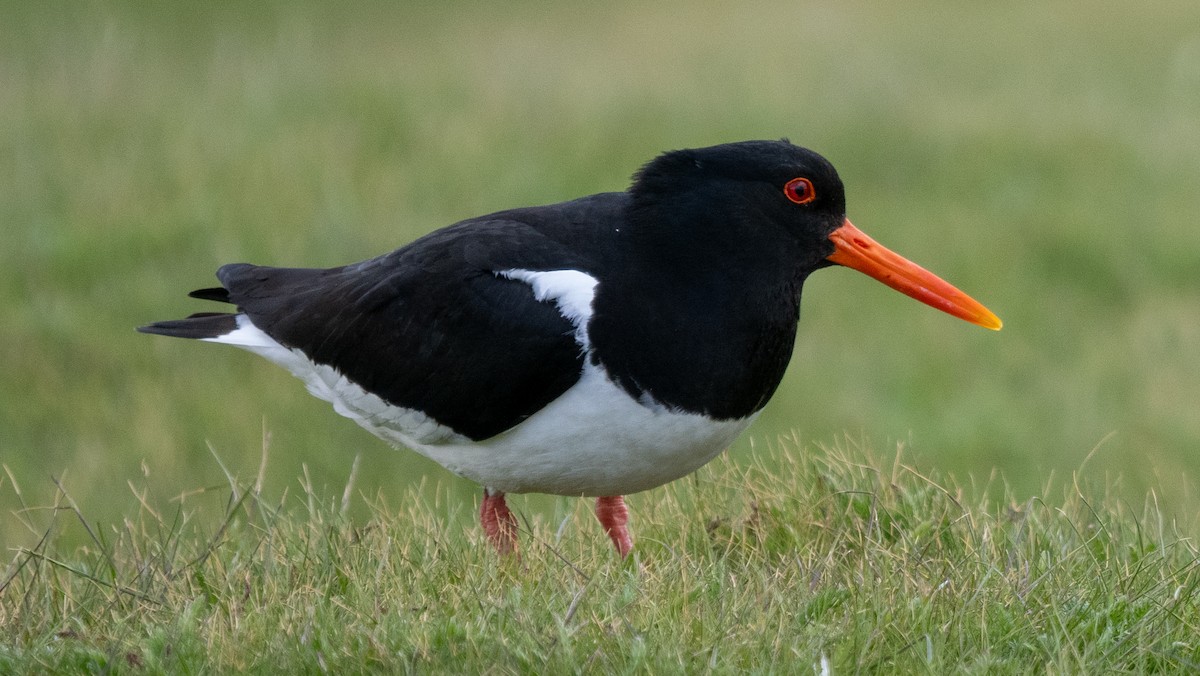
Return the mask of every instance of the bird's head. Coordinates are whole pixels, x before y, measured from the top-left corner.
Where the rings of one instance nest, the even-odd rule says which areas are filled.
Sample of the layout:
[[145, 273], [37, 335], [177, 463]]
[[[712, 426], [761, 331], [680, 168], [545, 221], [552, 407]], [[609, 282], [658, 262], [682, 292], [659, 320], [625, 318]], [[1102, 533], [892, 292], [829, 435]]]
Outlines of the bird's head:
[[671, 203], [674, 213], [714, 214], [753, 224], [757, 231], [794, 244], [791, 248], [801, 259], [793, 262], [806, 272], [835, 264], [858, 270], [909, 296], [959, 318], [993, 330], [1001, 329], [1002, 321], [981, 304], [927, 270], [890, 251], [855, 227], [847, 217], [844, 186], [833, 166], [820, 154], [784, 141], [750, 141], [664, 153], [637, 172], [631, 192], [636, 200], [646, 203]]

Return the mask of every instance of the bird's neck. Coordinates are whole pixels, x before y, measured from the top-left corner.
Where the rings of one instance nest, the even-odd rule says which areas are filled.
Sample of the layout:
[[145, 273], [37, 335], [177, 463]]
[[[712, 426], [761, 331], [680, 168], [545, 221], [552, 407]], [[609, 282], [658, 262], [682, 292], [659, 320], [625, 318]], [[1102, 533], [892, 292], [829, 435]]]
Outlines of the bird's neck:
[[683, 223], [677, 215], [662, 214], [663, 222], [632, 221], [630, 234], [635, 240], [620, 276], [600, 286], [590, 330], [594, 358], [608, 369], [610, 375], [635, 397], [646, 395], [665, 405], [722, 418], [742, 418], [760, 409], [778, 385], [790, 359], [798, 319], [800, 291], [805, 277], [788, 264], [789, 252], [780, 252], [777, 237], [771, 248], [739, 223], [722, 222], [719, 215], [696, 216]]

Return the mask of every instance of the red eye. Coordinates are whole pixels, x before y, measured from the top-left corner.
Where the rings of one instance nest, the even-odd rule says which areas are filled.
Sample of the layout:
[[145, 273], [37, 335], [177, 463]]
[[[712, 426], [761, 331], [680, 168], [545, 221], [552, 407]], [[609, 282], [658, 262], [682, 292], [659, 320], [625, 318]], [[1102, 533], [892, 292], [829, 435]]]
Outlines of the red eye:
[[785, 184], [784, 189], [785, 196], [791, 201], [797, 204], [807, 204], [815, 200], [816, 196], [815, 190], [810, 180], [806, 178], [801, 177], [792, 179]]

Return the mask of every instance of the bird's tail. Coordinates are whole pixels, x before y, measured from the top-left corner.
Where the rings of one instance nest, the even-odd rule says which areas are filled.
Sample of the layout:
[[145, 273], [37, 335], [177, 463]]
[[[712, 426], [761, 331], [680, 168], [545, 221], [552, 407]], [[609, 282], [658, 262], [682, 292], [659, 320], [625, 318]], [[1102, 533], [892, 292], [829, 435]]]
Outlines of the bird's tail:
[[[212, 339], [227, 335], [239, 328], [237, 314], [204, 312], [193, 314], [184, 319], [157, 322], [137, 328], [138, 332], [183, 338], [196, 339]], [[229, 303], [231, 302], [228, 290], [222, 287], [216, 287], [195, 290], [189, 293], [190, 297], [206, 300]]]
[[157, 322], [137, 328], [138, 332], [183, 338], [212, 340], [230, 334], [239, 328], [236, 314], [224, 313], [196, 313], [184, 319]]
[[[269, 357], [278, 350], [287, 351], [280, 343], [256, 326], [244, 312], [227, 313], [200, 312], [183, 319], [158, 322], [137, 328], [138, 332], [174, 337], [195, 339], [238, 346]], [[234, 303], [228, 290], [222, 286], [191, 291], [188, 296], [199, 299], [229, 303]], [[248, 266], [224, 266], [229, 268], [252, 267]]]

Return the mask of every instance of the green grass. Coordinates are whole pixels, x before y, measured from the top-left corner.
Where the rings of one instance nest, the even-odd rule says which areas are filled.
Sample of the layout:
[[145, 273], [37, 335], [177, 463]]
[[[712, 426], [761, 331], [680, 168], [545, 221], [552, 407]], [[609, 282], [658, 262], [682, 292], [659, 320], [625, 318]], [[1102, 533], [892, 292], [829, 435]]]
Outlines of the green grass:
[[[1196, 441], [1200, 436], [1200, 328], [1195, 187], [1200, 179], [1200, 6], [1193, 2], [1116, 3], [1103, 13], [1064, 1], [966, 7], [938, 0], [909, 3], [557, 3], [360, 3], [351, 8], [303, 2], [209, 3], [195, 6], [115, 0], [102, 3], [0, 2], [0, 478], [0, 546], [19, 573], [0, 598], [6, 610], [39, 598], [46, 611], [3, 616], [3, 632], [23, 636], [18, 660], [34, 659], [44, 641], [55, 655], [118, 655], [122, 645], [152, 660], [148, 636], [182, 614], [179, 604], [141, 607], [27, 552], [88, 563], [91, 575], [131, 586], [132, 562], [158, 546], [177, 552], [154, 559], [177, 569], [208, 546], [216, 503], [229, 497], [228, 477], [257, 477], [262, 446], [273, 449], [250, 520], [221, 536], [228, 544], [206, 563], [303, 559], [295, 549], [324, 521], [331, 537], [376, 523], [356, 552], [387, 553], [386, 533], [412, 521], [458, 545], [478, 490], [412, 453], [393, 451], [332, 412], [270, 364], [231, 349], [137, 335], [134, 326], [210, 308], [183, 293], [212, 283], [216, 266], [237, 260], [280, 265], [335, 265], [376, 255], [465, 216], [622, 188], [636, 167], [662, 149], [785, 135], [830, 157], [846, 180], [851, 218], [866, 232], [980, 298], [1007, 322], [998, 335], [955, 321], [847, 270], [821, 271], [807, 285], [795, 361], [777, 396], [748, 435], [729, 450], [730, 478], [747, 466], [781, 478], [764, 491], [815, 495], [791, 463], [816, 463], [843, 434], [909, 448], [923, 471], [936, 469], [976, 520], [949, 529], [964, 542], [1016, 527], [1003, 519], [1010, 502], [1029, 515], [1013, 523], [1045, 526], [1050, 561], [1064, 560], [1058, 606], [1040, 605], [1048, 644], [1012, 629], [1028, 649], [1065, 668], [1092, 659], [1105, 637], [1065, 641], [1103, 601], [1074, 595], [1142, 569], [1120, 557], [1147, 550], [1131, 524], [1158, 533], [1159, 574], [1185, 569], [1186, 550], [1157, 519], [1196, 536]], [[657, 536], [640, 555], [669, 565], [640, 572], [610, 565], [589, 531], [568, 557], [596, 582], [585, 595], [634, 584], [643, 605], [684, 602], [645, 585], [692, 589], [665, 570], [688, 570], [695, 585], [716, 584], [734, 617], [751, 593], [735, 581], [775, 579], [778, 552], [814, 557], [807, 536], [834, 548], [834, 535], [807, 530], [716, 575], [705, 536]], [[848, 583], [855, 630], [828, 655], [839, 665], [917, 659], [897, 613], [915, 614], [911, 582], [880, 576], [877, 599]], [[445, 570], [411, 593], [480, 594], [473, 616], [458, 596], [469, 649], [484, 652], [505, 636], [486, 621], [514, 581], [557, 579], [532, 550], [520, 575], [495, 568], [470, 547], [446, 545], [436, 554], [466, 567], [461, 589]], [[692, 616], [618, 618], [594, 609], [605, 638], [655, 659], [702, 667], [718, 634], [665, 647], [654, 642], [714, 624], [652, 624]], [[1083, 550], [1055, 548], [1083, 504], [1078, 493], [1049, 494], [1076, 472], [1112, 528], [1115, 556], [1082, 566]], [[1000, 637], [979, 624], [1006, 611], [980, 545], [954, 560], [983, 591], [954, 597], [978, 611], [946, 629]], [[309, 476], [314, 495], [339, 496], [354, 457], [362, 464], [344, 522], [290, 505], [297, 477]], [[77, 599], [133, 633], [103, 639], [93, 626], [78, 641], [53, 638]], [[638, 518], [664, 527], [686, 485], [634, 497]], [[63, 513], [40, 511], [61, 502], [62, 486], [117, 561], [99, 567], [95, 541]], [[954, 646], [934, 645], [934, 659], [972, 664], [997, 649], [956, 637]], [[577, 591], [564, 581], [555, 600], [522, 621], [549, 633]], [[534, 524], [558, 524], [570, 503], [535, 495], [521, 503]], [[1147, 639], [1127, 639], [1167, 663], [1189, 652]], [[811, 663], [827, 645], [801, 631], [797, 650]], [[583, 666], [565, 637], [546, 658]], [[944, 506], [913, 505], [913, 520], [936, 522]], [[277, 631], [299, 624], [259, 612], [252, 617]], [[1124, 625], [1130, 633], [1171, 634], [1149, 621]], [[1154, 618], [1179, 601], [1156, 589]], [[730, 503], [713, 514], [745, 519], [748, 508]], [[821, 501], [782, 508], [801, 521]], [[788, 456], [763, 441], [797, 436]], [[193, 521], [172, 526], [180, 494]], [[289, 548], [252, 550], [272, 532]], [[880, 553], [849, 541], [861, 562]], [[39, 549], [47, 518], [59, 525]], [[524, 598], [544, 603], [548, 584]], [[213, 617], [201, 604], [187, 617]]]
[[[1128, 505], [1103, 488], [1070, 483], [1047, 487], [1047, 497], [1003, 503], [965, 501], [975, 490], [914, 470], [900, 453], [880, 457], [850, 443], [812, 453], [787, 441], [773, 449], [787, 469], [718, 461], [689, 480], [631, 500], [639, 541], [632, 561], [618, 561], [583, 500], [557, 500], [552, 518], [525, 513], [520, 559], [498, 559], [476, 529], [461, 527], [472, 509], [438, 489], [373, 498], [365, 522], [345, 517], [341, 496], [305, 489], [276, 502], [240, 485], [186, 504], [145, 504], [118, 526], [94, 528], [66, 494], [58, 495], [56, 512], [23, 518], [40, 538], [5, 570], [0, 606], [7, 638], [0, 642], [0, 671], [360, 673], [366, 671], [537, 673], [809, 672], [825, 660], [833, 672], [1023, 673], [1192, 671], [1200, 667], [1200, 569], [1195, 542], [1181, 538], [1156, 504]], [[87, 527], [89, 546], [63, 550], [56, 544], [65, 530]]]

